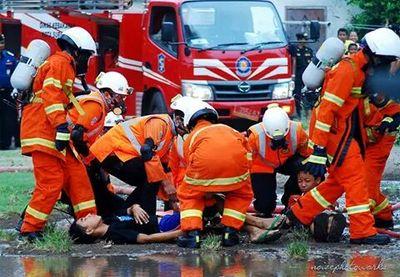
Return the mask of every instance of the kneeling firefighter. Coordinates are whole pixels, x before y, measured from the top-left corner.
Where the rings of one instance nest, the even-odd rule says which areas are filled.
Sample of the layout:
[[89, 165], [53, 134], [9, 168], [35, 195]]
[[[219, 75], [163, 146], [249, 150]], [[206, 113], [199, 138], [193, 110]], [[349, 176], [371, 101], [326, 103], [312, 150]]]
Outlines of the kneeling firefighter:
[[182, 247], [196, 248], [200, 247], [200, 231], [204, 228], [202, 219], [207, 193], [214, 193], [219, 192], [225, 195], [224, 209], [221, 222], [225, 227], [222, 242], [223, 246], [232, 246], [239, 243], [239, 237], [237, 232], [243, 226], [246, 216], [246, 212], [252, 200], [253, 195], [250, 180], [250, 160], [251, 154], [248, 149], [245, 137], [235, 130], [224, 124], [215, 124], [219, 118], [216, 110], [207, 103], [200, 100], [188, 97], [181, 97], [171, 104], [174, 114], [176, 124], [183, 124], [180, 129], [189, 129], [189, 134], [184, 142], [183, 151], [187, 166], [185, 175], [178, 189], [178, 196], [180, 203], [181, 228], [186, 234], [178, 239], [178, 245]]
[[96, 208], [92, 190], [84, 165], [73, 154], [68, 146], [70, 141], [70, 131], [68, 127], [66, 106], [71, 103], [78, 108], [79, 104], [73, 94], [72, 89], [75, 77], [86, 73], [89, 59], [96, 51], [96, 45], [90, 34], [82, 28], [74, 27], [65, 31], [57, 40], [58, 44], [62, 51], [57, 52], [51, 56], [39, 67], [32, 86], [32, 94], [28, 103], [23, 107], [21, 127], [21, 140], [22, 154], [32, 156], [36, 183], [31, 200], [28, 205], [21, 229], [21, 234], [31, 240], [41, 237], [41, 232], [62, 190], [66, 192], [71, 200], [77, 219], [91, 213], [96, 213]]
[[357, 244], [386, 244], [390, 242], [390, 236], [378, 234], [374, 226], [374, 219], [370, 211], [368, 193], [365, 178], [363, 155], [365, 148], [365, 140], [361, 113], [362, 101], [362, 87], [364, 83], [366, 71], [375, 69], [383, 65], [388, 65], [400, 56], [400, 39], [392, 30], [385, 28], [380, 28], [365, 35], [363, 42], [363, 49], [355, 54], [342, 60], [327, 73], [322, 90], [322, 97], [318, 106], [314, 108], [310, 123], [310, 146], [314, 151], [307, 159], [304, 170], [317, 177], [323, 177], [328, 166], [329, 174], [326, 180], [300, 198], [287, 214], [292, 226], [310, 225], [314, 218], [333, 203], [344, 193], [346, 197], [346, 206], [350, 221], [350, 243]]
[[90, 152], [95, 158], [92, 162], [92, 166], [101, 167], [109, 173], [132, 186], [136, 186], [135, 192], [128, 197], [127, 201], [127, 205], [135, 203], [140, 205], [149, 215], [155, 215], [156, 211], [156, 197], [160, 184], [168, 196], [171, 202], [176, 202], [176, 191], [167, 174], [168, 170], [167, 166], [169, 150], [176, 133], [175, 126], [169, 115], [165, 114], [155, 114], [131, 119], [119, 124], [111, 129], [97, 140], [90, 148]]

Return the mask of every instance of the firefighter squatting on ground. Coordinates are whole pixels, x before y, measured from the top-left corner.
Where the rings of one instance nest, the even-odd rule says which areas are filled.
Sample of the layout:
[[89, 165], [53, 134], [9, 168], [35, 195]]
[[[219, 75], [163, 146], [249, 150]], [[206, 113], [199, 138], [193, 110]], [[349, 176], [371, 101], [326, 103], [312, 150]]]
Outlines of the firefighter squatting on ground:
[[[390, 242], [390, 236], [377, 233], [377, 228], [393, 228], [393, 220], [389, 201], [380, 189], [380, 183], [387, 158], [394, 143], [400, 120], [400, 106], [384, 94], [372, 81], [375, 74], [384, 72], [389, 79], [389, 68], [400, 56], [400, 39], [391, 29], [381, 28], [367, 34], [360, 43], [360, 51], [343, 57], [344, 47], [342, 42], [336, 65], [324, 69], [324, 75], [320, 82], [320, 96], [312, 112], [309, 135], [299, 122], [290, 120], [285, 111], [273, 104], [268, 107], [261, 122], [250, 127], [245, 135], [224, 124], [218, 124], [218, 113], [211, 105], [200, 100], [185, 96], [176, 96], [171, 103], [172, 114], [155, 114], [122, 121], [122, 117], [114, 118], [125, 111], [124, 99], [133, 92], [124, 76], [116, 72], [101, 73], [96, 80], [97, 91], [74, 94], [72, 88], [75, 77], [85, 76], [90, 56], [96, 53], [95, 42], [87, 31], [79, 27], [73, 27], [64, 32], [58, 40], [60, 50], [40, 64], [28, 95], [23, 102], [21, 129], [22, 154], [32, 156], [36, 183], [32, 197], [23, 214], [19, 228], [21, 235], [31, 241], [42, 238], [42, 231], [55, 204], [60, 198], [71, 206], [76, 220], [71, 226], [70, 233], [77, 243], [91, 243], [99, 238], [121, 243], [144, 243], [165, 241], [176, 239], [179, 246], [193, 248], [200, 246], [205, 223], [217, 220], [222, 229], [222, 245], [229, 246], [239, 244], [239, 230], [247, 231], [252, 242], [267, 243], [278, 239], [289, 230], [295, 228], [310, 228], [317, 241], [339, 242], [347, 219], [339, 212], [335, 212], [336, 200], [345, 193], [351, 244], [386, 244]], [[285, 206], [284, 215], [273, 216], [276, 205], [276, 173], [290, 176], [284, 187], [282, 202]], [[172, 213], [157, 219], [156, 198], [164, 199]], [[136, 189], [121, 191], [110, 183], [110, 173]], [[256, 217], [247, 213], [254, 210], [263, 217]], [[119, 193], [129, 194], [126, 198], [120, 198]], [[320, 51], [316, 58], [323, 60]], [[312, 63], [314, 67], [322, 63]]]

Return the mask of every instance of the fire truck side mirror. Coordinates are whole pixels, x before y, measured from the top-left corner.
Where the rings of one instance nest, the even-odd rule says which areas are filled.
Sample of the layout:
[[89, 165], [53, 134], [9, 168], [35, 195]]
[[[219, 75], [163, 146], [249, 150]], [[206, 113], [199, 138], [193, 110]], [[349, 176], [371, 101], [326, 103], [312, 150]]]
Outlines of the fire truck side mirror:
[[320, 23], [317, 21], [311, 21], [310, 24], [310, 39], [314, 41], [318, 41], [320, 37]]
[[162, 22], [161, 36], [161, 40], [164, 42], [173, 42], [175, 29], [174, 24], [171, 22], [166, 21], [168, 22]]

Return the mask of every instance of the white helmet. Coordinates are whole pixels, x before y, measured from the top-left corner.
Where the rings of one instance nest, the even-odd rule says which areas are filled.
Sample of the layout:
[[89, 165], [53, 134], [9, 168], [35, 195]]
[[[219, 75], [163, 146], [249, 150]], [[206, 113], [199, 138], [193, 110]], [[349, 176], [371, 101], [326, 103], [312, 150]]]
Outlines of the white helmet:
[[88, 31], [80, 27], [72, 27], [62, 33], [60, 37], [57, 40], [58, 44], [63, 51], [66, 46], [77, 48], [75, 49], [80, 50], [91, 52], [92, 54], [96, 54], [96, 44], [93, 38]]
[[133, 90], [133, 88], [129, 86], [127, 79], [120, 73], [112, 71], [106, 72], [108, 73], [100, 72], [100, 73], [96, 78], [96, 87], [99, 89], [107, 88], [111, 89], [114, 93], [124, 95], [128, 95], [132, 94]]
[[267, 136], [273, 139], [278, 139], [284, 137], [288, 134], [290, 121], [288, 114], [281, 108], [276, 104], [272, 104], [268, 106], [268, 107], [263, 116], [262, 123]]
[[119, 123], [119, 122], [124, 121], [123, 117], [120, 115], [116, 115], [112, 112], [110, 112], [106, 115], [105, 120], [104, 127], [109, 127], [109, 128], [113, 127]]
[[371, 51], [376, 55], [387, 56], [400, 57], [400, 37], [392, 30], [388, 28], [379, 28], [366, 34], [363, 39], [366, 43]]
[[218, 113], [212, 106], [205, 102], [199, 99], [186, 96], [182, 96], [180, 97], [175, 97], [172, 101], [170, 106], [172, 110], [178, 110], [183, 112], [184, 116], [183, 123], [185, 127], [192, 127], [193, 121], [200, 116], [207, 114], [211, 115], [213, 120], [217, 121], [218, 117]]

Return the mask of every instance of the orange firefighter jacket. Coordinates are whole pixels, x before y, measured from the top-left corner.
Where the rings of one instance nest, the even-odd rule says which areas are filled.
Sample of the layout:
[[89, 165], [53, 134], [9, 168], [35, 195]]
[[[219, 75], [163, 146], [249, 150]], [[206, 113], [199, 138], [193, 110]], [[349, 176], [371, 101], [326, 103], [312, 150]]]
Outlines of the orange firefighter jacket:
[[182, 185], [190, 185], [192, 189], [200, 191], [215, 192], [222, 192], [235, 190], [240, 188], [249, 181], [250, 176], [249, 171], [251, 154], [248, 149], [245, 137], [235, 130], [224, 124], [213, 124], [204, 120], [200, 120], [185, 140], [184, 145], [184, 156], [188, 164]]
[[90, 93], [91, 94], [78, 96], [77, 99], [82, 108], [86, 113], [81, 116], [75, 107], [73, 107], [68, 111], [67, 120], [72, 131], [75, 125], [82, 125], [85, 129], [84, 137], [84, 141], [91, 145], [93, 144], [96, 139], [100, 136], [103, 130], [105, 118], [107, 113], [106, 109], [104, 96], [98, 91], [94, 91]]
[[370, 102], [369, 98], [365, 98], [363, 101], [363, 110], [365, 130], [367, 138], [367, 145], [378, 143], [382, 138], [384, 136], [396, 136], [397, 132], [386, 134], [381, 134], [375, 130], [381, 123], [384, 118], [393, 116], [398, 113], [400, 113], [400, 104], [399, 104], [392, 100], [389, 100], [385, 106], [378, 108]]
[[66, 123], [66, 107], [70, 102], [79, 105], [72, 93], [72, 88], [75, 76], [74, 62], [72, 57], [67, 52], [57, 52], [51, 56], [41, 65], [33, 82], [33, 93], [29, 103], [23, 109], [21, 127], [21, 140], [22, 154], [27, 155], [34, 151], [41, 151], [65, 160], [65, 151], [58, 152], [55, 146], [56, 128], [61, 124]]
[[179, 185], [182, 181], [184, 177], [186, 169], [186, 163], [184, 159], [183, 148], [184, 143], [184, 139], [179, 135], [177, 135], [174, 139], [169, 155], [169, 160], [168, 164], [170, 169], [173, 176], [173, 182], [176, 187], [180, 186]]
[[302, 156], [307, 157], [308, 155], [308, 136], [300, 122], [290, 121], [290, 128], [286, 137], [288, 142], [288, 148], [275, 150], [271, 149], [271, 138], [267, 137], [262, 123], [255, 124], [249, 128], [249, 134], [248, 142], [249, 146], [252, 151], [252, 157], [253, 163], [251, 169], [251, 173], [272, 173], [279, 167], [285, 163], [287, 159], [298, 153]]
[[156, 146], [155, 154], [150, 161], [145, 162], [145, 168], [148, 182], [150, 183], [162, 181], [168, 178], [163, 168], [162, 162], [167, 162], [169, 152], [175, 133], [174, 124], [169, 116], [164, 114], [159, 114], [140, 117], [128, 120], [114, 127], [96, 141], [90, 148], [91, 153], [101, 162], [108, 156], [112, 154], [116, 155], [122, 162], [141, 156], [140, 149], [144, 143], [146, 138], [152, 138]]
[[359, 142], [361, 150], [365, 149], [365, 139], [363, 129], [363, 124], [361, 114], [361, 107], [362, 99], [361, 88], [365, 79], [365, 75], [361, 68], [368, 62], [363, 52], [359, 52], [342, 60], [327, 73], [323, 87], [320, 102], [313, 110], [310, 122], [309, 143], [311, 150], [315, 144], [326, 148], [329, 162], [333, 165], [341, 165], [349, 147], [351, 139], [359, 134]]

